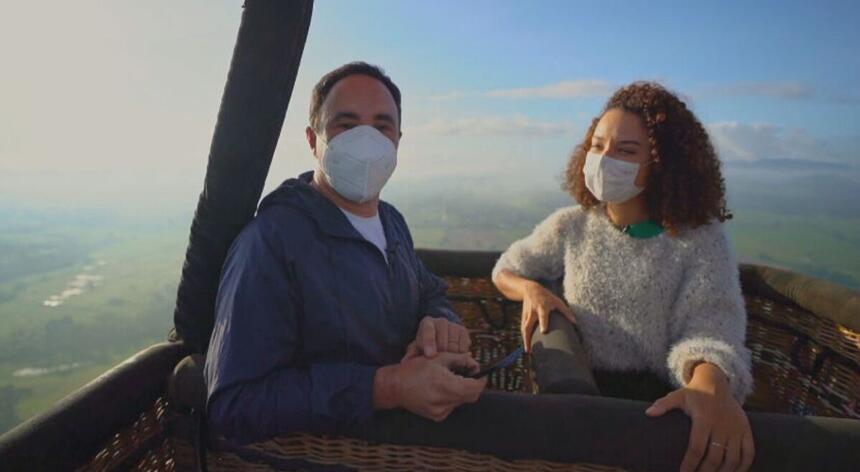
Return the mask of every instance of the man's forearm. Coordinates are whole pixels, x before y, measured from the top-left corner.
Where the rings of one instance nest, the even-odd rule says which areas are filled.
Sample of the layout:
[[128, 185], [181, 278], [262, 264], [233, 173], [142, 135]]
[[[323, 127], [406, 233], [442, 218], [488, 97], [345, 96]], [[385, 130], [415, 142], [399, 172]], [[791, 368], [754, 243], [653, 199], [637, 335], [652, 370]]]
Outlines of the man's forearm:
[[369, 418], [372, 414], [372, 399], [376, 367], [347, 363], [313, 364], [308, 368], [284, 368], [271, 373], [264, 378], [241, 382], [214, 393], [209, 403], [209, 418], [214, 430], [236, 443], [245, 443], [282, 434], [299, 431], [334, 433]]
[[376, 410], [390, 409], [397, 408], [399, 403], [398, 397], [397, 365], [381, 366], [374, 375], [372, 396], [373, 402], [373, 408]]

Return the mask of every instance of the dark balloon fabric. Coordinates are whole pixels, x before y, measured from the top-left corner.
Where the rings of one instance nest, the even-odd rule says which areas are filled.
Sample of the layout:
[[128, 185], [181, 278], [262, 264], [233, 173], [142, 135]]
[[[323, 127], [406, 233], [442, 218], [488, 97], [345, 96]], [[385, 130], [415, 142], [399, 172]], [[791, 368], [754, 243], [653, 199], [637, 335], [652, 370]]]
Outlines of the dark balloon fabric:
[[214, 304], [220, 273], [228, 248], [242, 229], [252, 218], [260, 198], [292, 93], [309, 28], [313, 7], [312, 0], [272, 1], [256, 1], [246, 0], [243, 5], [242, 19], [210, 148], [204, 186], [199, 198], [193, 221], [179, 284], [174, 312], [174, 329], [169, 336], [170, 340], [182, 340], [186, 346], [195, 352], [205, 353], [212, 329], [214, 317]]

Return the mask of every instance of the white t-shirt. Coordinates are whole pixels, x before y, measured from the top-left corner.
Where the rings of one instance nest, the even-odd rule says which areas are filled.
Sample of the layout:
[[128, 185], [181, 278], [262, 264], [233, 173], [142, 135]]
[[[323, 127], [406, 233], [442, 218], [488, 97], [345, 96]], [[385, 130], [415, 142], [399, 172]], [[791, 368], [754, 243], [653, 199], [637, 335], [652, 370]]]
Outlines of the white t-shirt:
[[375, 245], [381, 252], [387, 262], [386, 248], [387, 250], [387, 243], [380, 217], [378, 211], [373, 217], [363, 217], [349, 212], [341, 208], [341, 210], [355, 229], [368, 241]]

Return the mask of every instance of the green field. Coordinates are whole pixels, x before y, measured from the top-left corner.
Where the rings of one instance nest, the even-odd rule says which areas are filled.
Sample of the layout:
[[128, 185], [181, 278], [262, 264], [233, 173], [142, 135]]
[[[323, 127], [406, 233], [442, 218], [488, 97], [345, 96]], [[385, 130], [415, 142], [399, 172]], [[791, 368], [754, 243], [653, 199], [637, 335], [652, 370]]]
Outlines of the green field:
[[727, 227], [740, 260], [785, 268], [801, 273], [833, 281], [860, 290], [860, 217], [850, 218], [838, 218], [822, 215], [782, 215], [753, 211], [738, 211]]
[[[45, 409], [61, 398], [140, 349], [165, 339], [172, 322], [173, 303], [184, 250], [185, 235], [180, 232], [156, 232], [140, 235], [126, 235], [116, 242], [92, 251], [82, 262], [41, 274], [33, 274], [1, 283], [0, 289], [14, 294], [0, 302], [0, 407], [0, 432]], [[53, 294], [61, 293], [78, 274], [89, 274], [102, 277], [100, 284], [89, 288], [82, 293], [65, 299], [60, 306], [46, 307], [43, 302]], [[15, 376], [23, 369], [49, 369], [41, 375]], [[53, 367], [74, 365], [68, 370], [50, 372]]]

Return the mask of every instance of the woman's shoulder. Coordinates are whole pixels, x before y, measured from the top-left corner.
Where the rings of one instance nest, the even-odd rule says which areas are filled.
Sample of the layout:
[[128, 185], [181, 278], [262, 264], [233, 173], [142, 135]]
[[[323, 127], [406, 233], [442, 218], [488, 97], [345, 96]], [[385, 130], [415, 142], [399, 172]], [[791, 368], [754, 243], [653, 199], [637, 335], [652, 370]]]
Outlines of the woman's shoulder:
[[536, 231], [544, 231], [564, 235], [581, 226], [587, 217], [588, 212], [578, 205], [572, 205], [566, 207], [558, 208], [541, 222], [537, 226]]
[[731, 245], [723, 223], [719, 221], [713, 221], [703, 225], [681, 231], [677, 237], [678, 241], [692, 253], [697, 254], [711, 254], [717, 257], [733, 256]]
[[568, 222], [583, 218], [587, 212], [578, 204], [568, 206], [559, 208], [552, 212], [547, 219], [555, 219], [561, 222], [562, 221]]
[[724, 223], [715, 220], [710, 222], [693, 228], [689, 228], [681, 230], [678, 235], [678, 240], [692, 242], [716, 241], [726, 239]]

